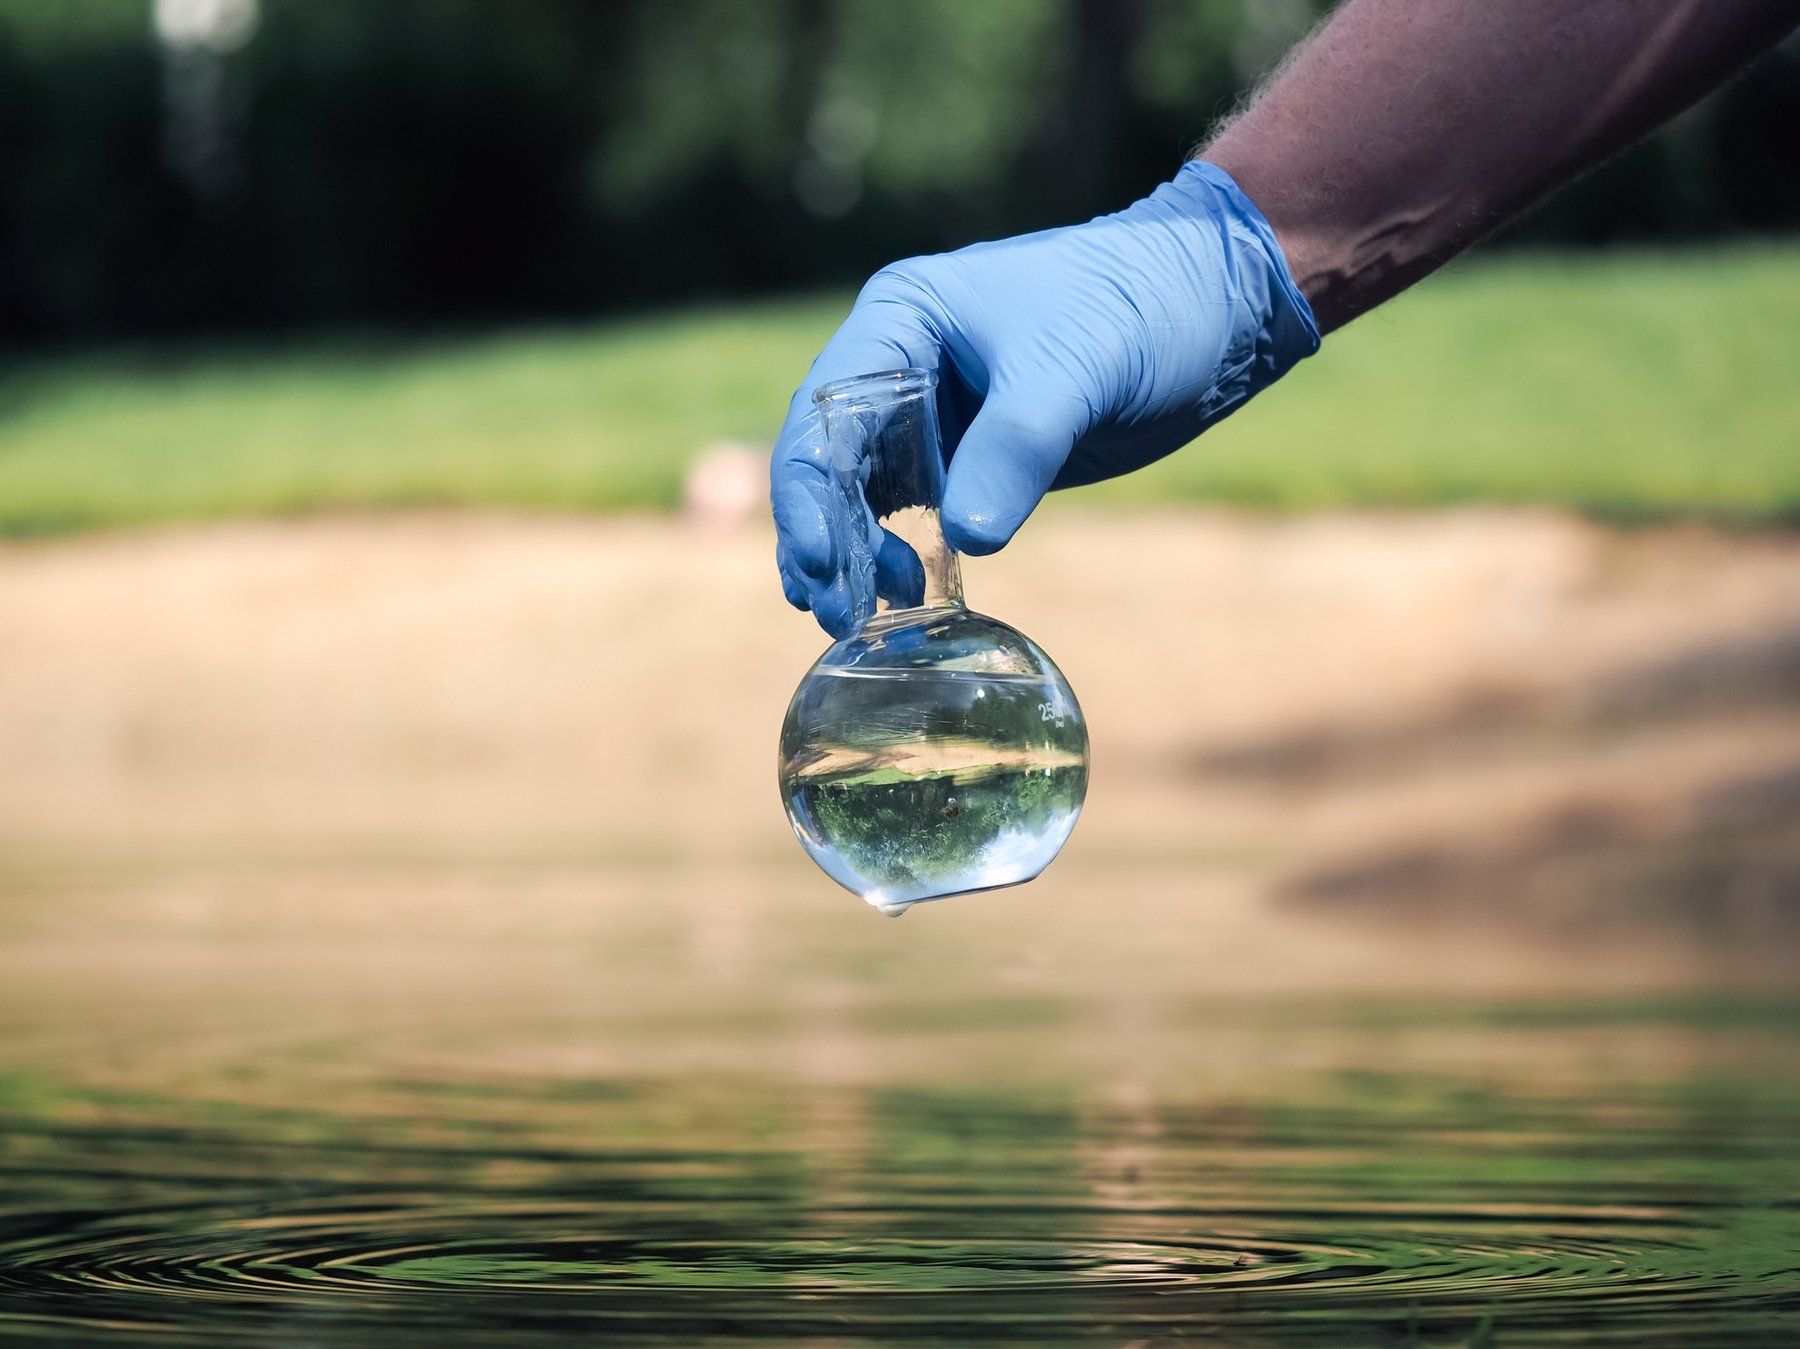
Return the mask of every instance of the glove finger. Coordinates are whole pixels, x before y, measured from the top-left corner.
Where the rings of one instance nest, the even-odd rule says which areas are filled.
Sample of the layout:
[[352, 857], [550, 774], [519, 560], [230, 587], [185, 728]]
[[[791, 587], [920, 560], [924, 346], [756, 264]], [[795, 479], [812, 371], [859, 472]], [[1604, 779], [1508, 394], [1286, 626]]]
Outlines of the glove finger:
[[859, 295], [851, 313], [817, 357], [799, 391], [808, 397], [820, 384], [861, 375], [906, 368], [939, 371], [946, 342], [929, 290], [889, 269], [872, 278]]
[[825, 346], [790, 399], [789, 411], [771, 457], [772, 490], [803, 476], [800, 470], [807, 469], [823, 477], [828, 471], [824, 436], [812, 394], [820, 385], [860, 375], [902, 368], [918, 368], [937, 372], [942, 358], [942, 344], [935, 324], [915, 305], [883, 295], [873, 281], [847, 319]]
[[810, 593], [805, 577], [788, 552], [784, 547], [777, 547], [777, 564], [781, 579], [784, 596], [793, 607], [804, 611], [812, 608]]
[[1021, 396], [996, 388], [968, 428], [950, 464], [942, 516], [947, 542], [960, 552], [981, 556], [1002, 549], [1043, 498], [1091, 418], [1084, 403], [1070, 397]]
[[916, 607], [924, 602], [925, 574], [921, 560], [910, 544], [884, 528], [875, 560], [877, 594], [895, 607], [906, 608]]
[[829, 635], [840, 640], [851, 635], [859, 626], [848, 580], [841, 575], [828, 585], [814, 592], [811, 607], [817, 620]]
[[828, 580], [837, 567], [832, 542], [831, 526], [830, 483], [823, 477], [808, 468], [778, 483], [772, 490], [773, 510], [780, 546], [801, 573], [816, 580]]

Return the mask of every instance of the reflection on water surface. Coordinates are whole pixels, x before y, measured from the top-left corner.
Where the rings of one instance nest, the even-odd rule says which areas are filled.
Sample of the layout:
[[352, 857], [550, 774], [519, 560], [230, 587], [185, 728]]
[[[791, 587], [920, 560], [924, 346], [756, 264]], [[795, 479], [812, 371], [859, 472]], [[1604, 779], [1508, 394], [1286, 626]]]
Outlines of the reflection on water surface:
[[1117, 950], [1044, 972], [1006, 947], [1018, 910], [916, 926], [823, 921], [809, 905], [769, 908], [763, 936], [693, 938], [696, 907], [597, 905], [555, 928], [562, 901], [490, 875], [479, 900], [426, 904], [397, 873], [382, 882], [386, 918], [354, 922], [328, 876], [298, 910], [258, 881], [239, 878], [256, 911], [191, 897], [239, 893], [228, 879], [161, 892], [47, 884], [11, 897], [0, 1010], [0, 1335], [50, 1343], [336, 1345], [763, 1342], [825, 1346], [939, 1342], [1153, 1344], [1189, 1339], [1267, 1345], [1782, 1344], [1800, 1339], [1800, 1004], [1778, 996], [1461, 997], [1415, 991], [1215, 997], [1178, 972], [1126, 968]]

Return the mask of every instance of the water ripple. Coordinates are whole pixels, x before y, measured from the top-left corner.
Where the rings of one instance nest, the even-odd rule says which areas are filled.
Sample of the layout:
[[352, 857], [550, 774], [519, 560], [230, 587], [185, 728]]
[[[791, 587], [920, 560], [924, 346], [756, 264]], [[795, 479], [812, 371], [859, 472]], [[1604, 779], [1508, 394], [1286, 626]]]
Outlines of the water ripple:
[[[1510, 1342], [1558, 1342], [1571, 1331], [1675, 1343], [1731, 1316], [1743, 1343], [1800, 1324], [1800, 1277], [1792, 1267], [1721, 1271], [1705, 1256], [1710, 1233], [1690, 1215], [1478, 1206], [1422, 1222], [1392, 1206], [1139, 1211], [1048, 1204], [1043, 1207], [814, 1208], [774, 1231], [699, 1208], [616, 1209], [574, 1204], [445, 1203], [423, 1196], [357, 1196], [225, 1206], [167, 1206], [100, 1213], [9, 1212], [0, 1226], [0, 1328], [109, 1326], [113, 1335], [181, 1329], [195, 1336], [329, 1321], [333, 1344], [434, 1331], [434, 1343], [504, 1328], [516, 1339], [587, 1324], [641, 1337], [840, 1338], [855, 1324], [861, 1340], [940, 1338], [1005, 1341], [1120, 1334], [1155, 1335], [1229, 1329], [1260, 1344], [1311, 1344], [1360, 1333], [1420, 1344], [1478, 1342], [1483, 1322], [1503, 1324]], [[921, 1234], [933, 1222], [955, 1236]]]
[[566, 1343], [892, 1345], [1152, 1344], [1192, 1338], [1270, 1346], [1748, 1345], [1800, 1344], [1800, 1095], [1780, 1073], [1705, 1082], [1586, 1078], [1551, 1091], [1537, 1077], [1425, 1074], [1307, 1080], [1289, 1092], [1160, 1094], [1128, 1084], [938, 1086], [751, 1081], [360, 1078], [353, 1089], [318, 1088], [296, 1064], [247, 1082], [212, 1079], [170, 1094], [38, 1081], [0, 1098], [0, 1337], [138, 1349], [253, 1343], [291, 1349]]

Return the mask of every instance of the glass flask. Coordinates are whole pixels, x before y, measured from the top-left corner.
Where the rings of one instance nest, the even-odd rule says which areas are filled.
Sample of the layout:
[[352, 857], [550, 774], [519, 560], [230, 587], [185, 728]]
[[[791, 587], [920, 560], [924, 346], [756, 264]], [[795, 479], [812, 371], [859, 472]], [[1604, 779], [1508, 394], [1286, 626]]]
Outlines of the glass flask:
[[788, 708], [780, 740], [779, 779], [786, 812], [803, 847], [826, 874], [885, 913], [896, 917], [918, 902], [1031, 881], [1051, 862], [1073, 829], [1087, 789], [1088, 749], [1084, 718], [1068, 683], [1043, 649], [1014, 628], [965, 608], [957, 557], [944, 540], [939, 517], [945, 476], [932, 372], [908, 368], [823, 385], [815, 394], [829, 455], [836, 537], [843, 542], [855, 630], [825, 651], [803, 679]]

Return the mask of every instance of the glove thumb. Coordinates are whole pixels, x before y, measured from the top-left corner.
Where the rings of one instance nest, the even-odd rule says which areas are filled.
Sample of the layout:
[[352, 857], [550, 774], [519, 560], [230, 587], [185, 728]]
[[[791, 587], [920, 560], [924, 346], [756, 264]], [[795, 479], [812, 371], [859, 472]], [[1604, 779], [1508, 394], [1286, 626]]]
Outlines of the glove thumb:
[[942, 516], [945, 539], [958, 552], [985, 556], [1004, 547], [1045, 495], [1085, 427], [1064, 399], [1049, 403], [996, 389], [991, 393], [957, 445], [949, 467]]

